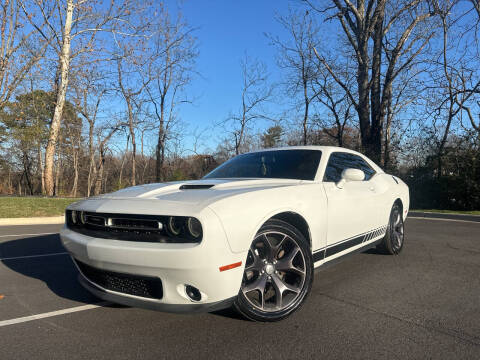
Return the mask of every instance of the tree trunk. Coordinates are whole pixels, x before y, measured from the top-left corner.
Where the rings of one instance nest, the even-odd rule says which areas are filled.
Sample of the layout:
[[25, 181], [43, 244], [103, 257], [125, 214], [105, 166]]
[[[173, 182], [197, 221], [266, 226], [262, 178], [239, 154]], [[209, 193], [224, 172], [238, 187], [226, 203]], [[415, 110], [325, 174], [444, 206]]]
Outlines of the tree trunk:
[[160, 125], [158, 137], [158, 141], [156, 149], [156, 163], [155, 178], [157, 182], [161, 182], [164, 181], [163, 171], [164, 163], [165, 144], [164, 127], [163, 118], [160, 122]]
[[383, 160], [383, 166], [385, 171], [388, 171], [390, 166], [390, 151], [391, 131], [391, 127], [393, 116], [393, 110], [391, 109], [391, 105], [389, 104], [388, 108], [387, 119], [385, 129], [384, 149]]
[[123, 156], [119, 174], [118, 188], [122, 189], [122, 183], [123, 171], [126, 158], [128, 151], [129, 142], [130, 136], [127, 136], [126, 148]]
[[41, 181], [41, 193], [44, 194], [45, 194], [44, 172], [44, 169], [42, 157], [41, 145], [39, 141], [37, 149], [38, 159], [38, 169]]
[[305, 97], [304, 117], [303, 120], [303, 145], [307, 145], [307, 134], [308, 132], [307, 125], [309, 113], [309, 102], [307, 98]]
[[56, 196], [60, 194], [60, 177], [62, 164], [61, 157], [59, 153], [57, 153], [57, 161], [55, 165], [55, 183], [53, 196], [54, 195]]
[[[129, 129], [132, 145], [132, 155], [131, 166], [132, 164], [131, 173], [131, 186], [135, 186], [136, 184], [136, 148], [135, 131], [134, 116], [130, 97], [129, 97], [125, 100], [127, 100], [128, 114], [129, 125]], [[128, 146], [128, 141], [127, 144]]]
[[236, 154], [237, 155], [241, 154], [240, 153], [240, 150], [241, 144], [243, 140], [245, 130], [246, 120], [245, 121], [246, 117], [245, 104], [244, 107], [244, 111], [242, 117], [241, 125], [238, 137], [235, 148]]
[[103, 181], [103, 192], [106, 193], [107, 191], [108, 175], [109, 174], [108, 171], [103, 172], [105, 173], [103, 177], [104, 178]]
[[132, 133], [132, 165], [131, 182], [131, 186], [135, 186], [136, 184], [136, 148], [135, 135], [133, 130]]
[[104, 153], [105, 151], [102, 146], [99, 150], [99, 162], [96, 179], [95, 183], [94, 194], [94, 195], [98, 195], [100, 194], [102, 190], [103, 180], [104, 168], [105, 158]]
[[368, 69], [364, 69], [363, 66], [359, 65], [358, 70], [358, 75], [357, 79], [358, 87], [359, 100], [357, 110], [359, 120], [360, 128], [361, 143], [366, 155], [372, 159], [375, 156], [373, 148], [370, 141], [370, 110], [369, 101], [368, 78]]
[[303, 145], [307, 145], [308, 122], [309, 112], [309, 106], [310, 100], [308, 96], [308, 90], [307, 75], [305, 74], [305, 70], [304, 59], [302, 55], [302, 75], [304, 102], [304, 116], [302, 126], [303, 124]]
[[28, 157], [28, 155], [24, 154], [23, 156], [23, 160], [24, 174], [27, 184], [31, 196], [32, 195], [34, 194], [32, 183], [30, 177], [30, 160]]
[[[157, 182], [161, 182], [164, 181], [164, 177], [163, 172], [164, 165], [165, 143], [166, 139], [165, 128], [165, 104], [167, 92], [170, 86], [170, 82], [167, 78], [167, 71], [164, 71], [163, 82], [164, 85], [160, 95], [160, 114], [157, 113], [157, 117], [160, 115], [159, 120], [159, 125], [158, 140], [156, 150], [156, 170], [155, 177]], [[167, 51], [167, 55], [166, 62], [169, 63], [170, 61], [170, 53], [171, 52]]]
[[71, 195], [72, 197], [76, 197], [77, 196], [78, 184], [78, 175], [79, 177], [78, 169], [78, 165], [79, 159], [78, 148], [77, 150], [73, 150], [72, 154], [73, 158], [74, 174], [74, 182], [72, 188]]
[[74, 5], [73, 0], [67, 0], [67, 8], [63, 36], [63, 40], [60, 58], [60, 82], [58, 90], [56, 103], [45, 154], [45, 168], [44, 175], [45, 189], [48, 196], [54, 196], [54, 159], [64, 105], [68, 86], [71, 48], [71, 34], [72, 20], [74, 9]]
[[92, 187], [95, 180], [96, 173], [95, 158], [95, 153], [93, 147], [93, 137], [94, 125], [93, 121], [89, 121], [89, 144], [88, 142], [89, 150], [89, 166], [87, 182], [87, 197], [90, 197]]
[[378, 5], [376, 10], [380, 12], [379, 20], [375, 24], [373, 35], [373, 46], [372, 71], [371, 99], [371, 125], [368, 144], [373, 154], [369, 154], [372, 160], [379, 164], [381, 163], [382, 145], [382, 134], [384, 115], [382, 100], [381, 75], [382, 67], [383, 26], [384, 16], [383, 2]]

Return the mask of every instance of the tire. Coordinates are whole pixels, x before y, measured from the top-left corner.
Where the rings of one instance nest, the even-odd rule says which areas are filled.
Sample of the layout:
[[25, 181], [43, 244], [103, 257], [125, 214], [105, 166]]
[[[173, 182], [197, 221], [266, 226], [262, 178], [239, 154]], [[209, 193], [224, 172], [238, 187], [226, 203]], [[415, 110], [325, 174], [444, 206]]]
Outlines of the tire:
[[385, 236], [382, 241], [377, 247], [377, 250], [385, 254], [398, 255], [402, 251], [404, 243], [404, 224], [401, 207], [397, 202], [392, 207], [389, 219], [389, 222]]
[[302, 234], [293, 226], [283, 221], [274, 219], [266, 222], [257, 233], [251, 245], [248, 253], [241, 287], [234, 304], [237, 311], [245, 317], [253, 321], [270, 322], [282, 320], [301, 307], [311, 289], [313, 278], [313, 261], [310, 246]]

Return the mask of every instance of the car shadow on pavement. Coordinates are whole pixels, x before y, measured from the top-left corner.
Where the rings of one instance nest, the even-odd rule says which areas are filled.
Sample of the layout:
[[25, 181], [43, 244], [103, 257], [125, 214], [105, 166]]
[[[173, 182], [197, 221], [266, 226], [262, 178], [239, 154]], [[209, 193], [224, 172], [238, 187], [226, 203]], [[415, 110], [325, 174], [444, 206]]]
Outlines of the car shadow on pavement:
[[[0, 255], [1, 263], [9, 269], [24, 276], [43, 281], [54, 294], [60, 297], [78, 302], [89, 303], [93, 303], [101, 301], [83, 288], [78, 281], [78, 271], [69, 255], [64, 254], [45, 256], [38, 256], [41, 255], [64, 253], [66, 252], [57, 233], [51, 235], [31, 237], [0, 242]], [[213, 315], [243, 321], [247, 320], [232, 308], [228, 308], [210, 313]], [[374, 254], [381, 255], [381, 253], [374, 248], [362, 252], [365, 254]], [[119, 308], [124, 308], [125, 306], [112, 304], [105, 306]]]
[[224, 309], [215, 311], [210, 314], [214, 315], [235, 320], [248, 321], [250, 321], [248, 319], [244, 317], [240, 314], [232, 307]]
[[[78, 280], [78, 271], [72, 260], [68, 254], [55, 255], [49, 256], [37, 256], [50, 254], [65, 253], [66, 251], [61, 242], [57, 233], [52, 235], [40, 236], [17, 239], [0, 243], [0, 262], [9, 269], [24, 276], [43, 281], [52, 292], [57, 296], [78, 302], [88, 303], [88, 304], [97, 302], [102, 300], [95, 297], [81, 286]], [[211, 313], [214, 315], [239, 320], [246, 320], [232, 309], [224, 309]], [[117, 304], [107, 304], [103, 306], [122, 309], [129, 307]]]
[[74, 301], [87, 303], [98, 302], [99, 300], [83, 288], [78, 281], [78, 272], [69, 255], [65, 254], [44, 256], [38, 256], [43, 255], [62, 253], [66, 252], [61, 243], [58, 234], [51, 235], [31, 237], [12, 240], [0, 243], [0, 258], [3, 265], [15, 272], [25, 276], [43, 281], [54, 294], [63, 298], [69, 299]]
[[382, 255], [388, 256], [392, 256], [390, 255], [380, 251], [374, 247], [372, 248], [371, 248], [360, 253], [363, 254], [371, 254], [383, 256]]

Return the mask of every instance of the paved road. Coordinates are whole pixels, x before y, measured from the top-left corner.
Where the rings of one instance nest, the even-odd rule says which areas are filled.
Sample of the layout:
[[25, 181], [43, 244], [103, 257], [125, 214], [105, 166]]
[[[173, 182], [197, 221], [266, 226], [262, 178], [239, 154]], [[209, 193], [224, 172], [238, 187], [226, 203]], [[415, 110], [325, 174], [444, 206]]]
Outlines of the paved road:
[[[397, 257], [380, 255], [372, 251], [356, 255], [339, 264], [317, 273], [311, 294], [302, 310], [284, 321], [272, 324], [253, 323], [239, 318], [231, 311], [214, 314], [178, 315], [107, 305], [85, 310], [85, 305], [99, 302], [77, 285], [76, 271], [59, 242], [58, 226], [0, 227], [0, 277], [0, 358], [71, 359], [153, 358], [164, 359], [232, 358], [239, 359], [306, 359], [315, 358], [382, 359], [389, 358], [480, 359], [480, 224], [439, 220], [409, 219], [406, 224], [407, 242], [403, 253]], [[84, 310], [11, 325], [1, 325], [3, 321], [52, 312], [63, 309]], [[43, 235], [14, 236], [14, 234], [55, 233]]]

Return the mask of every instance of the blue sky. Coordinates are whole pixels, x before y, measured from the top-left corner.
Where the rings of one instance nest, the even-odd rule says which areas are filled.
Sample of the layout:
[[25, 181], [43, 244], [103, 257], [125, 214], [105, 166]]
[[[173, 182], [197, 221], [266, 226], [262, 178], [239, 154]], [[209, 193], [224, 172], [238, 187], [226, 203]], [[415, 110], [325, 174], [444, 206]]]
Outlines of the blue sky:
[[[196, 77], [189, 88], [191, 96], [198, 97], [193, 105], [185, 105], [181, 111], [181, 116], [191, 129], [196, 127], [203, 128], [224, 120], [230, 112], [238, 109], [241, 93], [241, 78], [240, 61], [246, 51], [250, 57], [255, 57], [267, 64], [271, 82], [279, 81], [281, 74], [275, 63], [276, 52], [265, 35], [266, 32], [281, 36], [285, 34], [285, 30], [275, 21], [275, 14], [287, 14], [289, 7], [301, 6], [300, 1], [247, 0], [241, 1], [203, 0], [186, 0], [180, 3], [181, 10], [186, 20], [190, 26], [198, 28], [195, 33], [198, 41], [200, 55], [197, 64], [197, 69], [201, 76]], [[221, 131], [217, 128], [214, 132], [216, 136], [210, 137], [210, 146], [215, 147], [221, 136]], [[178, 1], [168, 1], [166, 5], [173, 11], [177, 6]]]

